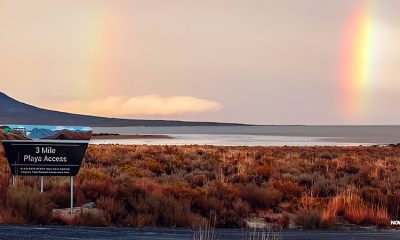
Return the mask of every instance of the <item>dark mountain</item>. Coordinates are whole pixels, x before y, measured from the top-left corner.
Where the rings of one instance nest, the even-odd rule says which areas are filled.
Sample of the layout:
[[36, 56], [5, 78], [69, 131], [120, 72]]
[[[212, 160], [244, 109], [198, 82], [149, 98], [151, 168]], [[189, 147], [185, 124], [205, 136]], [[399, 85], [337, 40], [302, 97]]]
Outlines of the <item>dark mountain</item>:
[[141, 126], [231, 126], [240, 125], [242, 124], [209, 122], [193, 122], [181, 121], [159, 120], [144, 120], [124, 119], [100, 117], [68, 113], [44, 109], [20, 102], [0, 92], [0, 123], [7, 124], [27, 124], [58, 125], [67, 125], [99, 127]]

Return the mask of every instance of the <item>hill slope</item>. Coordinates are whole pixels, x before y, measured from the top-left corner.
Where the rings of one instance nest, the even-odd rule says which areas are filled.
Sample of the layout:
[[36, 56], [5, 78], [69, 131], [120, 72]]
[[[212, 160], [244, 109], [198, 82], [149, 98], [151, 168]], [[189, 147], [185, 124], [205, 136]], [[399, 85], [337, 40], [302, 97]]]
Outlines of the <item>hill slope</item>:
[[0, 123], [9, 124], [33, 124], [62, 125], [77, 125], [97, 127], [109, 127], [132, 126], [228, 126], [241, 125], [239, 124], [208, 122], [192, 122], [180, 121], [158, 120], [138, 120], [124, 119], [100, 117], [75, 114], [44, 109], [33, 106], [16, 100], [0, 92]]

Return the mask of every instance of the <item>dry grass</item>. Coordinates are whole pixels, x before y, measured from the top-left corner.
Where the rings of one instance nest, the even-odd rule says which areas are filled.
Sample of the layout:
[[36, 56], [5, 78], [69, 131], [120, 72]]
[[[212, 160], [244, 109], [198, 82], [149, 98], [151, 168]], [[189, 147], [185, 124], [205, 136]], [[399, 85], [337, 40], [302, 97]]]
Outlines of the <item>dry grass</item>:
[[388, 225], [388, 221], [390, 218], [387, 208], [388, 207], [375, 205], [370, 203], [366, 203], [360, 196], [355, 193], [358, 189], [352, 188], [348, 190], [341, 194], [336, 196], [329, 201], [325, 208], [323, 212], [323, 220], [328, 223], [334, 223], [338, 216], [342, 216], [350, 223], [358, 225], [372, 225], [383, 226]]

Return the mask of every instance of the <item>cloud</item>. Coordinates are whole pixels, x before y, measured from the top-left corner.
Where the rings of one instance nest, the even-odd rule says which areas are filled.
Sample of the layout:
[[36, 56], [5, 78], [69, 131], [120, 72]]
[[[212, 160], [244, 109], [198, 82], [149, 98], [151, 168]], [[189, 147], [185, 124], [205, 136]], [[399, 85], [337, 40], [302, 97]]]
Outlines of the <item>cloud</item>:
[[161, 116], [176, 115], [190, 113], [199, 113], [203, 112], [216, 111], [221, 108], [221, 104], [217, 102], [198, 98], [191, 96], [169, 96], [169, 97], [154, 95], [146, 95], [144, 96], [129, 97], [125, 96], [113, 96], [85, 101], [80, 100], [66, 101], [52, 103], [48, 103], [42, 106], [46, 108], [61, 111], [91, 115], [114, 117], [156, 116]]

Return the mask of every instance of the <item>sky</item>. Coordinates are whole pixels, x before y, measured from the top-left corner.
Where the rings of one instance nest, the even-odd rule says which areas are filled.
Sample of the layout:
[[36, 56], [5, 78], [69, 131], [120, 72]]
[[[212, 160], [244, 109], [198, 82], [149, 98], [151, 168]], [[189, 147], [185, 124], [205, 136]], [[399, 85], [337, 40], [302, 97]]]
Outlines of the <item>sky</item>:
[[400, 124], [400, 112], [397, 105], [400, 101], [400, 0], [338, 0], [332, 1], [310, 0], [205, 0], [201, 1], [187, 0], [55, 0], [0, 0], [0, 91], [24, 102], [49, 109], [103, 116], [149, 119], [169, 119], [271, 124]]

